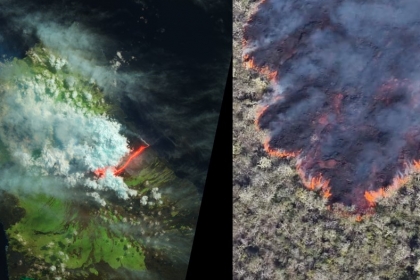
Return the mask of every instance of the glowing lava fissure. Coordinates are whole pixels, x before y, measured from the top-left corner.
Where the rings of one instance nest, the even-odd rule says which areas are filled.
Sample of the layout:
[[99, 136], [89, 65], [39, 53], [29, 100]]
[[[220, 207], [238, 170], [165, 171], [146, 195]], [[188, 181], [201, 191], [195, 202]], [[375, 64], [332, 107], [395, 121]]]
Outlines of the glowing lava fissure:
[[132, 160], [142, 153], [148, 146], [142, 146], [134, 152], [121, 167], [117, 169], [118, 168], [112, 167], [108, 167], [100, 168], [94, 171], [94, 174], [98, 177], [100, 178], [104, 176], [107, 170], [111, 170], [114, 175], [116, 176], [122, 173]]
[[261, 3], [244, 28], [243, 55], [246, 66], [269, 76], [273, 83], [281, 85], [282, 92], [276, 91], [258, 113], [255, 123], [258, 128], [269, 131], [269, 138], [265, 145], [266, 151], [275, 156], [283, 157], [298, 156], [298, 171], [306, 187], [321, 190], [331, 203], [338, 202], [348, 206], [354, 205], [362, 211], [373, 207], [378, 198], [389, 196], [388, 190], [397, 189], [404, 183], [409, 172], [416, 170], [420, 157], [420, 47], [420, 29], [417, 25], [420, 11], [420, 1], [336, 1], [330, 0], [318, 1], [266, 0]]

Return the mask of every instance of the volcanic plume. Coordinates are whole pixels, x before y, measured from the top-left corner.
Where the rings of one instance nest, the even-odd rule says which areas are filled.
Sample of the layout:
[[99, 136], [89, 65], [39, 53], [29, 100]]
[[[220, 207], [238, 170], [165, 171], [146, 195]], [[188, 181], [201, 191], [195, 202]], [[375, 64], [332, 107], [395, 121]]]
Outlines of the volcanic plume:
[[297, 156], [298, 169], [305, 185], [311, 189], [322, 189], [324, 196], [329, 197], [331, 203], [338, 202], [364, 210], [373, 206], [376, 199], [387, 195], [389, 188], [398, 188], [407, 174], [417, 166], [420, 158], [420, 20], [420, 2], [413, 0], [392, 1], [320, 0], [266, 0], [259, 5], [244, 29], [244, 60], [246, 65], [268, 75], [276, 86], [275, 92], [266, 99], [256, 121], [258, 127], [269, 131], [269, 138], [264, 146], [269, 153], [279, 156]]

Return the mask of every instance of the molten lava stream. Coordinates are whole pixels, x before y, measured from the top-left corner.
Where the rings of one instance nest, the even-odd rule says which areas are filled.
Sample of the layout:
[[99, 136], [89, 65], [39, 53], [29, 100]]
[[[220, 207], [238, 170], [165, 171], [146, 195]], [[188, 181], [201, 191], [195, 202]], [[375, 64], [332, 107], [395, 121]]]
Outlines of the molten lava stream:
[[116, 176], [123, 172], [125, 168], [129, 165], [130, 162], [144, 151], [148, 146], [142, 146], [132, 154], [125, 163], [124, 165], [117, 169], [114, 167], [110, 167], [98, 168], [98, 169], [94, 171], [94, 174], [99, 177], [103, 177], [104, 176], [106, 171], [109, 170], [113, 171], [113, 174]]
[[114, 172], [114, 175], [117, 175], [121, 173], [128, 165], [132, 160], [144, 151], [147, 147], [148, 146], [141, 146], [140, 148], [131, 155], [125, 164]]

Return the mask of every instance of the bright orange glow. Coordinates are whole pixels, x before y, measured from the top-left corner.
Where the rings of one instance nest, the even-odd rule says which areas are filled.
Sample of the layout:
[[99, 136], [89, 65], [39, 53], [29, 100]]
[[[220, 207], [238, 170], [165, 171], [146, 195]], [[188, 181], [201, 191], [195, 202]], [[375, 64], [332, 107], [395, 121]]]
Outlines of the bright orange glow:
[[268, 77], [271, 81], [275, 80], [277, 77], [278, 72], [276, 71], [270, 71], [268, 67], [266, 66], [265, 66], [261, 68], [256, 66], [254, 62], [254, 59], [249, 57], [247, 54], [243, 56], [244, 65], [246, 69], [253, 69]]
[[325, 187], [327, 188], [323, 189], [323, 197], [325, 198], [329, 198], [332, 194], [330, 191], [330, 187]]
[[[256, 112], [256, 117], [254, 123], [256, 127], [257, 130], [259, 130], [259, 120], [262, 114], [267, 110], [268, 106], [269, 105], [265, 105], [263, 106], [258, 106]], [[284, 98], [282, 95], [275, 95], [270, 102], [277, 102]]]
[[384, 197], [385, 193], [384, 189], [382, 188], [378, 189], [380, 190], [374, 191], [365, 191], [364, 196], [365, 198], [368, 202], [371, 207], [375, 206], [377, 200], [380, 198]]
[[420, 160], [414, 160], [413, 165], [414, 170], [416, 171], [420, 171]]
[[[383, 187], [377, 190], [365, 191], [364, 197], [368, 203], [370, 209], [365, 210], [365, 215], [375, 206], [378, 200], [388, 197], [405, 184], [408, 180], [408, 176], [403, 177], [399, 176], [395, 176], [391, 185]], [[324, 180], [321, 174], [317, 176], [308, 178], [300, 168], [300, 160], [299, 157], [296, 165], [298, 173], [305, 187], [310, 190], [321, 190], [322, 196], [327, 199], [332, 196], [331, 189], [329, 185], [329, 180]], [[246, 53], [243, 57], [244, 66], [248, 69], [253, 69], [266, 76], [272, 81], [278, 79], [278, 71], [270, 71], [269, 66], [260, 67], [256, 66], [253, 57]], [[267, 138], [264, 143], [264, 150], [271, 156], [283, 158], [298, 157], [301, 151], [287, 151], [279, 149], [274, 149], [269, 146], [269, 141]], [[334, 111], [336, 115], [340, 115], [343, 99], [343, 93], [338, 93], [334, 98], [333, 103]], [[259, 120], [268, 108], [268, 104], [257, 108], [256, 117], [254, 123], [258, 131], [259, 129]], [[327, 160], [329, 161], [320, 162], [319, 164], [321, 168], [334, 168], [338, 161], [333, 160]], [[420, 172], [420, 159], [412, 162], [409, 171]], [[318, 123], [326, 126], [330, 122], [327, 115], [322, 115], [317, 119]], [[130, 159], [121, 169], [116, 170], [114, 174], [119, 174], [126, 166], [129, 163]], [[358, 214], [356, 221], [362, 221], [362, 216]], [[247, 44], [246, 39], [241, 42], [244, 48]], [[273, 101], [282, 98], [281, 96], [277, 96]], [[385, 88], [390, 87], [390, 85], [386, 85]], [[259, 2], [263, 3], [264, 1]]]
[[124, 170], [134, 158], [141, 154], [148, 146], [141, 146], [140, 148], [133, 153], [125, 163], [124, 165], [117, 169], [114, 167], [109, 167], [99, 168], [96, 170], [94, 172], [95, 175], [100, 178], [104, 176], [107, 170], [111, 170], [115, 176], [116, 176], [123, 172]]
[[305, 187], [312, 191], [322, 190], [321, 191], [323, 197], [328, 199], [332, 195], [330, 186], [329, 185], [330, 181], [323, 178], [322, 179], [322, 175], [319, 175], [310, 179], [305, 179], [303, 172], [304, 171], [300, 171], [299, 174]]
[[269, 145], [269, 141], [267, 138], [264, 144], [264, 148], [265, 150], [269, 155], [283, 158], [286, 157], [293, 157], [297, 156], [298, 153], [294, 152], [288, 152], [280, 150], [275, 150], [270, 148]]
[[98, 168], [98, 169], [94, 171], [94, 173], [97, 177], [101, 177], [100, 178], [104, 176], [107, 169], [108, 168]]
[[[412, 160], [417, 151], [418, 130], [405, 125], [395, 139], [403, 139], [401, 151], [393, 145], [394, 137], [383, 141], [370, 149], [368, 157], [359, 158], [364, 151], [364, 142], [382, 135], [380, 120], [373, 117], [372, 121], [359, 122], [364, 116], [364, 106], [368, 106], [371, 115], [380, 114], [379, 108], [391, 108], [400, 101], [400, 94], [407, 93], [409, 106], [417, 109], [420, 104], [420, 95], [416, 95], [417, 87], [416, 83], [390, 74], [381, 80], [381, 85], [375, 84], [370, 93], [373, 100], [366, 101], [358, 98], [360, 94], [359, 88], [343, 86], [335, 81], [338, 77], [336, 65], [326, 62], [331, 74], [325, 80], [331, 79], [331, 84], [323, 83], [319, 87], [320, 95], [325, 96], [325, 102], [320, 103], [316, 109], [311, 100], [307, 88], [313, 86], [321, 76], [310, 71], [301, 77], [297, 71], [286, 73], [294, 63], [302, 64], [301, 57], [317, 48], [308, 36], [292, 32], [280, 33], [278, 40], [271, 41], [266, 38], [271, 32], [278, 33], [271, 21], [265, 21], [261, 19], [278, 7], [263, 0], [259, 0], [252, 6], [248, 24], [243, 26], [242, 42], [242, 59], [239, 63], [247, 69], [250, 69], [272, 81], [272, 92], [279, 94], [284, 90], [285, 102], [273, 102], [272, 93], [263, 94], [264, 98], [257, 109], [254, 124], [258, 130], [265, 130], [270, 133], [270, 138], [263, 141], [263, 147], [269, 156], [284, 158], [296, 157], [296, 171], [306, 189], [316, 191], [330, 202], [331, 206], [342, 201], [341, 207], [352, 214], [349, 216], [359, 222], [375, 211], [375, 207], [381, 199], [389, 197], [406, 184], [413, 172], [420, 172], [420, 158]], [[331, 25], [329, 24], [307, 24], [308, 32]], [[283, 75], [290, 75], [293, 81], [300, 80], [289, 85], [282, 83]], [[366, 173], [358, 172], [359, 164], [362, 159]], [[378, 165], [376, 160], [382, 160], [375, 153], [388, 158]], [[311, 109], [302, 110], [298, 102]], [[395, 161], [391, 162], [393, 158], [387, 155], [395, 155]], [[260, 83], [254, 88], [261, 88]]]
[[258, 120], [259, 120], [261, 115], [267, 110], [268, 106], [268, 105], [264, 106], [260, 106], [257, 110], [256, 113], [256, 117], [254, 123], [257, 129], [258, 131], [259, 129], [259, 124]]
[[305, 187], [306, 187], [311, 190], [322, 190], [324, 198], [325, 197], [330, 197], [331, 195], [330, 189], [328, 185], [329, 184], [329, 180], [324, 180], [321, 175], [308, 179], [304, 178], [303, 174], [302, 172], [298, 172], [301, 174], [299, 174]]
[[365, 191], [364, 197], [368, 202], [371, 207], [375, 206], [377, 201], [382, 198], [390, 197], [392, 193], [392, 191], [395, 191], [402, 187], [404, 184], [408, 182], [408, 176], [404, 177], [398, 177], [394, 178], [393, 183], [390, 185], [384, 188], [380, 188], [379, 190], [373, 191]]
[[321, 174], [317, 176], [307, 179], [304, 172], [300, 167], [300, 161], [298, 161], [297, 166], [297, 171], [301, 179], [303, 184], [307, 189], [315, 191], [317, 190], [321, 190], [322, 196], [327, 199], [332, 196], [331, 189], [329, 186], [329, 180], [325, 180], [322, 176]]
[[[400, 188], [408, 182], [409, 176], [402, 177], [398, 176], [393, 179], [393, 183], [389, 186], [383, 187], [377, 190], [369, 191], [365, 191], [364, 197], [368, 203], [369, 207], [372, 208], [376, 205], [377, 201], [383, 198], [390, 197], [392, 193]], [[321, 190], [322, 196], [327, 199], [332, 196], [331, 189], [329, 186], [329, 180], [323, 179], [322, 174], [308, 179], [305, 175], [304, 171], [300, 168], [302, 159], [298, 159], [296, 165], [297, 171], [305, 187], [310, 190]], [[269, 139], [266, 139], [264, 143], [264, 148], [270, 156], [274, 156], [286, 158], [291, 157], [297, 157], [300, 152], [288, 152], [280, 150], [275, 150], [269, 147]], [[420, 172], [420, 160], [415, 160], [411, 166], [412, 171], [416, 172]], [[359, 222], [367, 215], [373, 213], [372, 210], [367, 209], [364, 214], [365, 216], [357, 215], [355, 219]], [[325, 164], [324, 168], [335, 163], [334, 161], [330, 164]], [[267, 107], [265, 107], [261, 110], [260, 114], [262, 114]]]
[[315, 188], [322, 184], [322, 180], [321, 176], [313, 178], [309, 181], [308, 187], [309, 189], [314, 190], [315, 190]]
[[255, 63], [254, 65], [253, 59], [248, 59], [250, 60], [245, 61], [245, 68], [247, 69], [251, 69], [255, 68]]
[[269, 79], [271, 80], [275, 80], [277, 76], [278, 72], [276, 71], [272, 72], [271, 71], [268, 75]]
[[147, 147], [148, 146], [141, 146], [139, 149], [132, 154], [123, 166], [118, 169], [114, 172], [114, 175], [117, 175], [121, 173], [128, 165], [132, 160], [144, 151]]
[[267, 76], [270, 80], [274, 80], [277, 76], [277, 71], [270, 71], [268, 67], [266, 66], [260, 69], [259, 70], [260, 74], [261, 72], [262, 74]]

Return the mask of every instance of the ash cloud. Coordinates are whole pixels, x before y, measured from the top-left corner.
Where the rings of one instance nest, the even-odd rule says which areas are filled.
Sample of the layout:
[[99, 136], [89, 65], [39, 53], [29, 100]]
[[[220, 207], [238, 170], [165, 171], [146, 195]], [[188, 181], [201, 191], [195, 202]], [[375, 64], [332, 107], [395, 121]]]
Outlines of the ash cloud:
[[408, 171], [407, 165], [420, 158], [419, 82], [420, 66], [420, 33], [418, 15], [420, 11], [420, 3], [416, 1], [280, 1], [268, 0], [261, 3], [245, 27], [244, 38], [246, 42], [244, 49], [245, 60], [251, 60], [257, 68], [267, 67], [271, 72], [278, 71], [274, 82], [283, 88], [265, 101], [267, 108], [258, 118], [259, 127], [270, 131], [269, 148], [290, 151], [300, 151], [301, 167], [308, 179], [320, 175], [329, 180], [332, 194], [331, 201], [364, 208], [367, 204], [363, 196], [365, 191], [374, 191], [392, 184], [392, 179]]
[[91, 115], [82, 109], [78, 109], [63, 102], [59, 103], [45, 95], [45, 89], [29, 80], [25, 83], [21, 82], [23, 89], [13, 87], [9, 90], [5, 90], [1, 95], [0, 116], [0, 140], [7, 146], [13, 161], [26, 170], [34, 176], [38, 175], [61, 178], [67, 187], [85, 186], [95, 190], [113, 190], [121, 197], [126, 199], [131, 192], [121, 178], [107, 172], [105, 177], [98, 180], [93, 180], [89, 178], [96, 169], [105, 167], [118, 165], [123, 157], [129, 153], [127, 139], [120, 134], [120, 124], [105, 117]]

